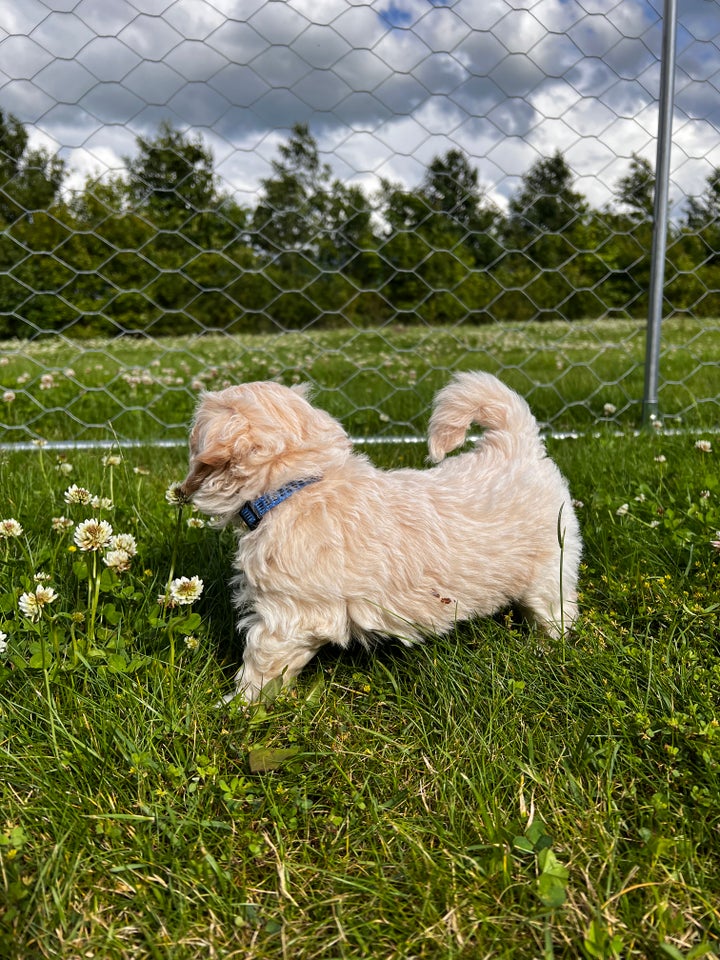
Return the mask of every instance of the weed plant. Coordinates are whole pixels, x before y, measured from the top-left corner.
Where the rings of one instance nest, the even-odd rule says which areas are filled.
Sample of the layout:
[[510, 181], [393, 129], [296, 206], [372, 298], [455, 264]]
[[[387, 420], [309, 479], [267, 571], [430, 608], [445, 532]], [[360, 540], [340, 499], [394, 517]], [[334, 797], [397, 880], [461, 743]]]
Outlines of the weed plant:
[[[389, 640], [371, 652], [323, 650], [291, 688], [251, 708], [215, 709], [241, 654], [226, 587], [234, 537], [205, 526], [165, 494], [185, 468], [183, 451], [82, 452], [64, 459], [46, 450], [4, 456], [0, 473], [0, 671], [0, 956], [24, 958], [217, 958], [332, 960], [339, 958], [569, 958], [694, 958], [718, 956], [720, 939], [720, 489], [716, 441], [695, 437], [602, 437], [551, 444], [551, 451], [570, 480], [585, 536], [580, 623], [573, 637], [549, 642], [508, 614], [468, 624], [409, 650]], [[383, 465], [421, 465], [420, 448], [372, 449]], [[135, 555], [112, 558], [129, 540], [109, 540], [131, 534]], [[83, 523], [97, 520], [94, 541]]]

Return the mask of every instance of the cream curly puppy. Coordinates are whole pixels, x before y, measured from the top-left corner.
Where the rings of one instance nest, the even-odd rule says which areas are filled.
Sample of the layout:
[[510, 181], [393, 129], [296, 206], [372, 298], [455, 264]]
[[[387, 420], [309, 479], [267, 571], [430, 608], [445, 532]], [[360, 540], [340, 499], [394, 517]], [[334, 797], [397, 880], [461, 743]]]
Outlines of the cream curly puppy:
[[[218, 524], [239, 527], [233, 599], [241, 614], [237, 628], [246, 635], [243, 663], [227, 701], [240, 694], [251, 702], [257, 699], [264, 684], [277, 677], [291, 680], [325, 643], [347, 646], [351, 640], [393, 635], [409, 645], [430, 633], [444, 633], [464, 619], [492, 614], [512, 604], [520, 606], [544, 632], [556, 638], [573, 624], [577, 615], [576, 591], [582, 540], [566, 482], [546, 452], [528, 403], [493, 376], [482, 372], [459, 373], [436, 397], [429, 427], [429, 452], [435, 468], [381, 471], [356, 452], [341, 424], [307, 400], [307, 386], [289, 388], [273, 382], [251, 382], [201, 396], [190, 439], [190, 470], [181, 488], [202, 512], [214, 516]], [[461, 445], [472, 422], [485, 429], [473, 450], [445, 459], [445, 455]]]

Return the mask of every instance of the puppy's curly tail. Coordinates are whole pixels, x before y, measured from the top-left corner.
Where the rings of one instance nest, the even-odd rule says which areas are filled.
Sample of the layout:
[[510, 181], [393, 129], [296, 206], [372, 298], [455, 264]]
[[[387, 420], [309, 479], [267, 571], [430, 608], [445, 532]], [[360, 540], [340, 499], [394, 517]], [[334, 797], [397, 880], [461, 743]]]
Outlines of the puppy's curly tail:
[[526, 401], [494, 376], [485, 372], [460, 372], [436, 396], [428, 430], [428, 442], [430, 457], [436, 464], [464, 442], [468, 428], [474, 423], [485, 429], [481, 446], [485, 450], [494, 448], [508, 456], [522, 449], [526, 455], [535, 448], [538, 455], [545, 455], [537, 423]]

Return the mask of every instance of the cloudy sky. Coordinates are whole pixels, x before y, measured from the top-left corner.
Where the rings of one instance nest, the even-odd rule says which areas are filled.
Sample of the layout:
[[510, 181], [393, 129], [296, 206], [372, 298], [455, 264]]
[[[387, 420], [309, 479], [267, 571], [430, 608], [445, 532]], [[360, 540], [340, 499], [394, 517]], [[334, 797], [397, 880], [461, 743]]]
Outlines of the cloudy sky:
[[[578, 187], [596, 203], [608, 202], [634, 151], [654, 162], [663, 0], [185, 0], [0, 0], [0, 107], [28, 124], [34, 142], [60, 152], [73, 172], [72, 183], [121, 168], [121, 157], [134, 154], [137, 135], [153, 135], [162, 119], [201, 134], [214, 152], [217, 172], [242, 203], [249, 203], [294, 123], [307, 122], [337, 176], [372, 189], [381, 177], [418, 184], [430, 159], [452, 148], [462, 148], [479, 170], [482, 183], [499, 203], [517, 187], [519, 176], [539, 157], [561, 149], [576, 175]], [[679, 0], [678, 53], [672, 179], [673, 197], [701, 193], [712, 167], [720, 166], [720, 4], [715, 0]]]

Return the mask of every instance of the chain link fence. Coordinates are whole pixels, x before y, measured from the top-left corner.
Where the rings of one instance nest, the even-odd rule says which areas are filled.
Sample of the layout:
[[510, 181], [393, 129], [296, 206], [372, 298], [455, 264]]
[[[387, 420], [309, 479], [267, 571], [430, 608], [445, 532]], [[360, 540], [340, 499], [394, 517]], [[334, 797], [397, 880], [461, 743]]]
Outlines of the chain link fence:
[[[593, 428], [601, 422], [634, 427], [641, 419], [652, 239], [663, 7], [643, 0], [391, 0], [363, 3], [346, 0], [122, 0], [5, 0], [0, 54], [0, 441], [97, 443], [123, 441], [183, 442], [197, 391], [252, 377], [313, 381], [321, 402], [361, 437], [376, 440], [422, 436], [431, 395], [458, 368], [492, 369], [525, 394], [548, 429], [557, 433]], [[687, 0], [679, 13], [658, 409], [667, 423], [716, 429], [720, 405], [720, 17], [717, 3]]]

